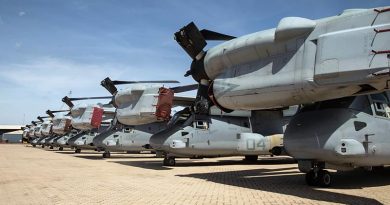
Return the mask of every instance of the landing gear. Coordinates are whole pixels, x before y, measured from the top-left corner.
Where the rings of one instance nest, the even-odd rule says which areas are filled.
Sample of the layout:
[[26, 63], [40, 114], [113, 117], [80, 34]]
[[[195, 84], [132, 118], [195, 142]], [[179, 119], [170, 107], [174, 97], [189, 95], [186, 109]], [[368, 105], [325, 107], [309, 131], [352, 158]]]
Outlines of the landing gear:
[[105, 151], [102, 155], [103, 158], [110, 158], [110, 151]]
[[63, 149], [65, 148], [61, 147], [60, 146], [59, 151], [63, 151]]
[[41, 148], [45, 148], [45, 145], [41, 145]]
[[311, 170], [311, 171], [307, 173], [305, 179], [306, 179], [306, 183], [311, 186], [329, 187], [331, 184], [331, 176], [329, 172], [325, 170], [318, 170], [318, 172], [316, 172], [313, 170]]
[[81, 153], [81, 149], [77, 149], [76, 148], [75, 153]]
[[175, 166], [176, 162], [175, 163], [175, 158], [173, 157], [165, 157], [163, 161], [163, 165], [166, 166]]
[[277, 156], [281, 155], [283, 150], [282, 147], [274, 147], [269, 151], [273, 154], [271, 155], [276, 155]]
[[49, 149], [53, 149], [53, 146], [50, 146]]
[[34, 147], [36, 147], [35, 143], [33, 146]]
[[246, 155], [244, 160], [250, 162], [256, 162], [258, 160], [258, 156], [256, 155]]

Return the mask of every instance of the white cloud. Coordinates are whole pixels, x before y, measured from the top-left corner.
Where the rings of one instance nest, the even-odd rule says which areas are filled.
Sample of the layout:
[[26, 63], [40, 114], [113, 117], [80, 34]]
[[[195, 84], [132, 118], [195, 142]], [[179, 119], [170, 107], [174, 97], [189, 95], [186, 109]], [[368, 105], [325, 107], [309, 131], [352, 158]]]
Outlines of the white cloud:
[[21, 11], [17, 14], [21, 17], [27, 14], [26, 13], [25, 11], [24, 11]]
[[20, 48], [22, 45], [22, 43], [20, 42], [16, 42], [15, 45], [16, 48]]
[[110, 75], [116, 76], [121, 74], [122, 72], [113, 65], [81, 64], [67, 60], [49, 57], [45, 57], [21, 64], [14, 64], [0, 65], [0, 77], [28, 90], [38, 94], [58, 90], [69, 90], [69, 88], [78, 88], [82, 90], [87, 90], [93, 88], [99, 88], [99, 84], [101, 80]]

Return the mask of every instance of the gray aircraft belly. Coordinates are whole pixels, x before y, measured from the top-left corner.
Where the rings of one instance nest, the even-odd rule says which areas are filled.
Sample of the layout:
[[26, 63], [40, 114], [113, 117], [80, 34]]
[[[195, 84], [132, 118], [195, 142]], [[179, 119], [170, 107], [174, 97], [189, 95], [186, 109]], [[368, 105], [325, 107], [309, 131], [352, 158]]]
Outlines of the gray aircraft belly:
[[129, 130], [124, 129], [112, 130], [107, 131], [101, 134], [94, 140], [94, 144], [99, 145], [97, 146], [105, 149], [103, 150], [114, 151], [140, 151], [151, 150], [144, 147], [145, 145], [149, 144], [149, 140], [152, 134], [164, 128], [166, 123], [164, 122], [157, 122], [143, 125], [139, 125], [129, 128]]
[[[334, 109], [330, 110], [298, 114], [290, 123], [284, 137], [285, 147], [287, 152], [294, 153], [294, 157], [298, 159], [314, 159], [328, 162], [332, 164], [353, 164], [357, 166], [364, 166], [389, 164], [390, 160], [388, 157], [390, 154], [388, 147], [390, 144], [390, 139], [384, 127], [390, 127], [390, 121], [386, 119], [379, 119], [371, 116], [365, 113], [344, 109]], [[357, 124], [367, 125], [360, 130], [356, 128]]]

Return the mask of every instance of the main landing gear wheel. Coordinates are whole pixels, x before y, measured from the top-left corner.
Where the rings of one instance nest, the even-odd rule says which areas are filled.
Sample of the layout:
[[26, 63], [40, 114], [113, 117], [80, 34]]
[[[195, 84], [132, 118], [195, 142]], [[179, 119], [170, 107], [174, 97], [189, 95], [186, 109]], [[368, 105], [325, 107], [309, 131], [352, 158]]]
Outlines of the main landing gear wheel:
[[53, 146], [50, 146], [49, 149], [53, 149]]
[[63, 151], [63, 149], [65, 148], [61, 147], [60, 146], [59, 151]]
[[173, 157], [165, 157], [163, 161], [163, 165], [166, 166], [175, 166], [176, 162], [175, 163], [175, 158]]
[[252, 162], [256, 162], [258, 160], [258, 156], [256, 155], [246, 155], [245, 157], [245, 161]]
[[43, 148], [45, 148], [45, 146], [43, 145], [40, 146]]
[[331, 185], [332, 179], [331, 181], [331, 176], [329, 172], [325, 170], [319, 170], [317, 173], [312, 170], [311, 171], [307, 173], [305, 177], [306, 181], [307, 184], [311, 186], [329, 187]]
[[33, 147], [36, 147], [36, 145], [33, 145]]
[[102, 155], [103, 158], [110, 158], [110, 152], [109, 151], [105, 151]]
[[76, 148], [75, 153], [81, 153], [81, 149], [77, 149]]

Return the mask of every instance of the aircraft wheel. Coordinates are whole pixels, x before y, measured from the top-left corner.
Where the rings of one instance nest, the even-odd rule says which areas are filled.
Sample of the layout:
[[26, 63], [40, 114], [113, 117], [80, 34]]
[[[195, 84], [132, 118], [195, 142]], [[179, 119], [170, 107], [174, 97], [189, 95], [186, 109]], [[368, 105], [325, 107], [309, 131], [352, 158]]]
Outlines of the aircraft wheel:
[[81, 149], [77, 149], [76, 148], [75, 153], [81, 153]]
[[274, 155], [278, 156], [282, 154], [282, 148], [280, 147], [273, 147], [271, 151], [272, 155]]
[[256, 162], [258, 160], [258, 156], [256, 155], [246, 155], [245, 158], [246, 161], [252, 162]]
[[310, 172], [306, 173], [305, 179], [307, 184], [310, 186], [314, 186], [318, 184], [318, 177], [316, 177], [315, 173], [312, 169]]
[[36, 147], [36, 145], [33, 145], [33, 147]]
[[318, 174], [318, 181], [320, 186], [323, 187], [329, 187], [331, 184], [331, 176], [329, 172], [325, 170], [320, 170]]
[[53, 149], [53, 146], [50, 146], [49, 149]]
[[103, 158], [110, 158], [110, 152], [107, 151], [102, 154]]
[[176, 162], [175, 163], [175, 158], [173, 157], [166, 157], [165, 159], [164, 157], [163, 164], [165, 166], [175, 166]]
[[65, 148], [61, 147], [60, 146], [59, 151], [63, 151], [63, 149]]
[[42, 145], [40, 146], [43, 148], [46, 146]]

